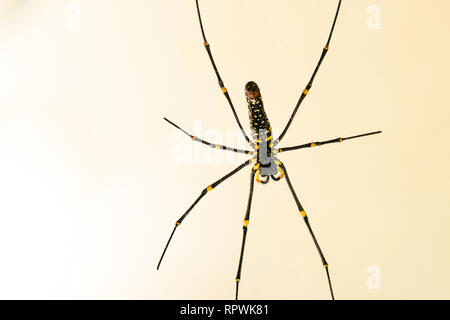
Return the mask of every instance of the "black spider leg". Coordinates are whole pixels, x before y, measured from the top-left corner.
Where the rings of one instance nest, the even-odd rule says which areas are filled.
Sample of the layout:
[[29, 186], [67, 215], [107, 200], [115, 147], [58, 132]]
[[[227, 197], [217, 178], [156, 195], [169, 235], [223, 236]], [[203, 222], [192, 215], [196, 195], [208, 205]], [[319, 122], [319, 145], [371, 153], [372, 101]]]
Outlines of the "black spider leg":
[[165, 254], [171, 240], [174, 234], [176, 229], [182, 222], [195, 206], [207, 193], [211, 191], [217, 186], [224, 181], [235, 174], [242, 169], [251, 163], [251, 160], [248, 160], [242, 164], [232, 171], [203, 190], [202, 191], [200, 195], [188, 209], [177, 221], [173, 230], [165, 247], [161, 257], [157, 266], [157, 270], [158, 270]]
[[279, 137], [273, 142], [275, 147], [282, 139], [286, 133], [292, 122], [301, 104], [311, 88], [313, 84], [314, 79], [329, 49], [329, 46], [335, 26], [339, 12], [342, 0], [339, 0], [339, 2], [334, 20], [328, 39], [327, 43], [323, 49], [321, 56], [312, 76], [308, 83], [306, 87], [303, 91], [291, 116], [286, 126]]
[[165, 120], [178, 129], [195, 141], [200, 142], [212, 148], [213, 148], [230, 151], [237, 153], [242, 153], [250, 155], [255, 155], [258, 153], [257, 152], [232, 148], [223, 145], [210, 143], [195, 136], [190, 134], [180, 127], [165, 117], [164, 120]]
[[382, 133], [382, 131], [377, 131], [375, 132], [367, 133], [349, 137], [343, 138], [338, 138], [330, 140], [318, 142], [312, 142], [296, 146], [288, 147], [274, 150], [278, 153], [290, 151], [300, 149], [307, 148], [311, 148], [328, 144], [335, 143], [344, 142], [342, 141], [373, 135]]
[[328, 268], [328, 264], [324, 256], [316, 238], [310, 225], [308, 217], [297, 196], [290, 180], [286, 169], [283, 163], [280, 162], [280, 166], [283, 171], [285, 175], [286, 180], [290, 190], [291, 190], [293, 196], [300, 212], [300, 214], [303, 218], [312, 237], [319, 254], [322, 261], [322, 263], [326, 271], [327, 277], [332, 299], [334, 300], [334, 295], [331, 282]]
[[246, 239], [248, 226], [250, 217], [250, 212], [254, 186], [255, 176], [257, 170], [259, 166], [257, 165], [256, 164], [252, 170], [250, 179], [250, 189], [247, 207], [246, 213], [243, 224], [243, 237], [240, 256], [237, 274], [236, 277], [236, 292], [235, 299], [238, 300], [239, 282], [240, 284], [241, 277], [241, 273], [243, 258]]
[[206, 39], [201, 16], [200, 11], [198, 0], [196, 0], [197, 9], [200, 25], [202, 36], [204, 41], [204, 45], [209, 57], [217, 77], [219, 85], [227, 100], [233, 113], [235, 119], [243, 135], [246, 140], [252, 147], [256, 145], [253, 143], [245, 132], [242, 126], [234, 107], [228, 92], [222, 80], [212, 55], [209, 43]]

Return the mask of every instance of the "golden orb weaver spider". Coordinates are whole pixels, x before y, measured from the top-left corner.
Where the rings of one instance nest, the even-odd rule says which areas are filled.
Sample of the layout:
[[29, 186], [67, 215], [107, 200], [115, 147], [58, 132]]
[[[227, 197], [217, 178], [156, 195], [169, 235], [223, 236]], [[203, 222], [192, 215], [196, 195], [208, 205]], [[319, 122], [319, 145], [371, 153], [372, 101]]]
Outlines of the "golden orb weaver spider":
[[327, 276], [331, 297], [334, 301], [334, 295], [329, 272], [329, 267], [311, 227], [308, 217], [294, 190], [285, 165], [275, 156], [280, 153], [305, 148], [310, 148], [381, 133], [381, 131], [372, 132], [348, 137], [308, 143], [284, 148], [275, 148], [283, 138], [291, 124], [301, 104], [311, 89], [314, 79], [322, 62], [327, 54], [340, 9], [342, 0], [339, 1], [334, 19], [327, 42], [323, 49], [318, 63], [308, 83], [303, 91], [285, 128], [277, 139], [272, 139], [272, 128], [265, 112], [260, 90], [257, 84], [252, 81], [248, 82], [245, 87], [245, 94], [248, 105], [251, 131], [253, 140], [248, 137], [243, 128], [238, 117], [228, 92], [222, 80], [212, 55], [210, 45], [206, 39], [198, 1], [196, 0], [196, 5], [200, 26], [205, 48], [217, 77], [219, 85], [230, 106], [235, 119], [244, 137], [254, 151], [233, 148], [208, 142], [190, 134], [169, 120], [164, 118], [169, 123], [190, 137], [194, 141], [200, 142], [210, 147], [254, 156], [203, 190], [200, 195], [182, 216], [178, 219], [166, 245], [157, 266], [159, 268], [171, 240], [177, 228], [201, 199], [221, 183], [232, 176], [245, 167], [253, 163], [250, 179], [250, 189], [246, 212], [243, 223], [243, 236], [237, 273], [235, 299], [238, 300], [239, 286], [245, 245], [250, 216], [251, 205], [255, 180], [262, 184], [267, 184], [271, 177], [275, 182], [285, 178], [300, 213], [311, 235], [320, 257]]

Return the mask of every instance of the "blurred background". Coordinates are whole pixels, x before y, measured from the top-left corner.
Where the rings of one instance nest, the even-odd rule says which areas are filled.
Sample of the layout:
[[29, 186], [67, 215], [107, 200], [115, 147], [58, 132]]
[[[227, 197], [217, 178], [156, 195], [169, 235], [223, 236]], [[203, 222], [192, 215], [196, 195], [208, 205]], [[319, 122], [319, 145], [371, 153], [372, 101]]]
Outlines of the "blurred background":
[[[194, 0], [168, 2], [153, 0], [0, 0], [0, 299], [233, 299], [244, 217], [248, 195], [250, 168], [244, 169], [203, 198], [177, 231], [159, 271], [155, 267], [176, 220], [181, 216], [203, 189], [248, 159], [193, 143], [163, 120], [165, 116], [198, 137], [246, 149], [203, 47]], [[450, 299], [450, 241], [449, 92], [448, 0], [434, 0], [432, 6], [424, 1], [344, 0], [329, 51], [312, 88], [281, 145], [286, 146], [379, 130], [384, 134], [317, 148], [280, 154], [328, 262], [337, 299]], [[284, 127], [320, 56], [330, 28], [338, 1], [250, 0], [232, 1], [202, 0], [201, 5], [207, 38], [243, 126], [249, 125], [243, 85], [251, 79], [259, 84], [272, 127], [279, 132]], [[241, 299], [329, 299], [327, 280], [317, 251], [284, 180], [255, 188], [240, 289]]]

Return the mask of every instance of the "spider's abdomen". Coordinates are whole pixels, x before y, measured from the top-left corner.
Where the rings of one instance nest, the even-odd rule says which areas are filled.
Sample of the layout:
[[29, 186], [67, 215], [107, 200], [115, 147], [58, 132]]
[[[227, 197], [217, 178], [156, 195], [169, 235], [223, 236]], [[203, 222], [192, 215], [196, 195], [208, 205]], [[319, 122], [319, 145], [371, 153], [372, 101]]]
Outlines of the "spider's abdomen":
[[277, 173], [276, 165], [272, 156], [272, 131], [270, 123], [264, 109], [264, 106], [259, 88], [256, 83], [252, 82], [247, 83], [245, 92], [248, 104], [249, 119], [252, 132], [252, 137], [257, 145], [256, 148], [258, 151], [258, 162], [261, 166], [261, 176], [267, 176], [276, 175]]
[[271, 137], [271, 128], [270, 123], [265, 112], [263, 104], [261, 97], [255, 99], [248, 99], [248, 106], [249, 114], [250, 126], [252, 130], [252, 135], [256, 142], [259, 142], [261, 137], [259, 136], [261, 135], [265, 136], [265, 140]]
[[245, 91], [246, 96], [248, 104], [249, 118], [253, 137], [258, 144], [259, 144], [262, 138], [270, 144], [271, 142], [271, 128], [270, 123], [264, 109], [264, 107], [261, 95], [259, 88], [256, 83], [251, 81], [246, 84]]

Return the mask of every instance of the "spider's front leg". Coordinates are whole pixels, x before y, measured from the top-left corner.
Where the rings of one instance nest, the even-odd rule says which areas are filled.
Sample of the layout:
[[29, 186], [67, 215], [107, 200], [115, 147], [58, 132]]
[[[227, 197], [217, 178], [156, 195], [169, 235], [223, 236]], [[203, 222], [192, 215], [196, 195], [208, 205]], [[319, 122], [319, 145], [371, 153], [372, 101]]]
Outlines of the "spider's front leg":
[[248, 226], [249, 224], [251, 204], [253, 195], [254, 183], [255, 179], [255, 175], [258, 169], [258, 165], [255, 165], [252, 170], [250, 180], [250, 189], [248, 201], [247, 208], [245, 216], [243, 223], [243, 237], [239, 262], [238, 269], [236, 277], [236, 292], [235, 299], [238, 300], [238, 295], [239, 285], [241, 278], [241, 273], [243, 258], [246, 239]]
[[168, 247], [177, 227], [180, 226], [183, 221], [191, 211], [196, 205], [207, 193], [211, 191], [215, 188], [221, 183], [232, 176], [252, 162], [251, 160], [248, 160], [242, 164], [232, 171], [215, 182], [206, 188], [202, 190], [200, 195], [188, 209], [176, 222], [172, 232], [166, 245], [157, 266], [157, 271], [160, 266], [165, 254]]
[[280, 162], [280, 166], [285, 176], [288, 185], [294, 198], [301, 215], [312, 237], [319, 254], [322, 261], [322, 263], [326, 271], [329, 286], [332, 299], [334, 300], [334, 295], [331, 282], [328, 268], [329, 266], [324, 256], [316, 238], [310, 225], [308, 217], [296, 194], [288, 175], [286, 168], [283, 163]]

